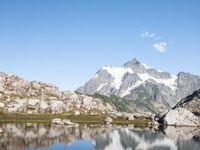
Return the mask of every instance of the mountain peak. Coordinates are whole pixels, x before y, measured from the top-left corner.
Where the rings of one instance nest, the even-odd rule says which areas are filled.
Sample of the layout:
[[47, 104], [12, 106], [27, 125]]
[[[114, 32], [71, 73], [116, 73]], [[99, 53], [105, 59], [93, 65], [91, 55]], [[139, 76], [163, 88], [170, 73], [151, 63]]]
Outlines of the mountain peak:
[[[177, 103], [179, 99], [181, 99], [196, 90], [200, 88], [200, 76], [190, 75], [191, 74], [180, 73], [179, 76], [171, 75], [170, 73], [157, 70], [144, 64], [140, 62], [135, 58], [125, 63], [122, 67], [104, 67], [103, 70], [99, 72], [90, 80], [83, 86], [76, 90], [80, 93], [93, 95], [91, 94], [98, 93], [105, 95], [114, 95], [118, 96], [127, 101], [133, 101], [138, 100], [142, 102], [137, 106], [143, 105], [143, 101], [159, 103], [159, 106], [163, 105], [162, 109], [165, 107], [173, 106]], [[151, 105], [155, 106], [155, 110], [160, 110], [156, 108], [158, 105]], [[152, 111], [148, 108], [144, 108], [147, 110]]]
[[133, 58], [133, 59], [129, 61], [129, 63], [136, 64], [140, 64], [140, 62], [135, 58]]
[[133, 59], [125, 63], [123, 66], [129, 67], [132, 66], [141, 65], [141, 63], [135, 58], [133, 58]]

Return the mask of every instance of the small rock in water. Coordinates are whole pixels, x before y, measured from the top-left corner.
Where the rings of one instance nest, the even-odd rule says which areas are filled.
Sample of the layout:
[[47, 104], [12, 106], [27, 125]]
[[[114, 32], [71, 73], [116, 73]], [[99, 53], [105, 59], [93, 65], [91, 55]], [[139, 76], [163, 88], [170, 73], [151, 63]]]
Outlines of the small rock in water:
[[63, 125], [63, 123], [61, 119], [57, 118], [55, 119], [53, 119], [51, 123], [54, 124], [59, 125]]
[[0, 129], [0, 134], [4, 133], [3, 132], [3, 129], [1, 127]]
[[134, 116], [129, 116], [128, 119], [130, 121], [134, 121]]
[[70, 121], [71, 120], [65, 119], [63, 119], [62, 121], [64, 125], [72, 125], [75, 124]]
[[53, 119], [51, 123], [53, 124], [60, 125], [73, 125], [75, 124], [70, 121], [71, 120], [66, 119], [62, 119], [64, 120], [57, 118], [55, 119]]
[[76, 115], [80, 115], [80, 112], [79, 111], [75, 111], [74, 114]]
[[113, 120], [111, 120], [113, 119], [107, 116], [105, 120], [106, 125], [107, 124], [111, 124]]

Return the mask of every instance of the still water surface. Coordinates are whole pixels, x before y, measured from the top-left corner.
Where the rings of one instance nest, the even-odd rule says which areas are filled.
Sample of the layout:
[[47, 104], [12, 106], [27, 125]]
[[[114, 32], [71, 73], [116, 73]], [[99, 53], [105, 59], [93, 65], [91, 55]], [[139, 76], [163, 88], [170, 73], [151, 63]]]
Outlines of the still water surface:
[[168, 127], [164, 129], [159, 129], [151, 128], [147, 127], [142, 129], [132, 126], [104, 126], [100, 125], [90, 126], [83, 125], [77, 126], [64, 126], [66, 127], [52, 125], [48, 124], [0, 124], [0, 131], [3, 130], [0, 134], [0, 150], [200, 150], [200, 129], [194, 128], [182, 128]]

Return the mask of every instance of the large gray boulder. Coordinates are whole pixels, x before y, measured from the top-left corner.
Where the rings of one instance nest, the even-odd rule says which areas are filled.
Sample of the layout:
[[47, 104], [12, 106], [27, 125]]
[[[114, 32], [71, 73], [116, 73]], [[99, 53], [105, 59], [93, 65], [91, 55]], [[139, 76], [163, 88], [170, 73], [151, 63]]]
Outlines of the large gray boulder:
[[164, 117], [164, 124], [168, 125], [181, 126], [188, 126], [195, 127], [200, 126], [200, 121], [199, 117], [194, 115], [193, 113], [188, 110], [184, 108], [176, 108], [178, 109], [173, 109], [168, 112]]

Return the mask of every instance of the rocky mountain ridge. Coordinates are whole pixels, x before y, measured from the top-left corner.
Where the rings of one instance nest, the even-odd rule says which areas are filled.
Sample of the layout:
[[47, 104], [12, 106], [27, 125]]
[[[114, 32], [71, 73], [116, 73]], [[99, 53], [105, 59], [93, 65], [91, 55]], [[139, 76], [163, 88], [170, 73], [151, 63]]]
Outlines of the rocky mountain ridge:
[[54, 86], [55, 85], [36, 81], [29, 81], [19, 77], [15, 75], [3, 73], [1, 71], [0, 76], [0, 109], [12, 113], [18, 113], [16, 112], [25, 113], [30, 113], [28, 114], [36, 113], [50, 113], [54, 114], [68, 112], [74, 112], [75, 115], [84, 114], [98, 115], [103, 114], [116, 115], [120, 115], [116, 109], [117, 108], [113, 105], [108, 104], [110, 103], [102, 102], [100, 99], [82, 94], [78, 94], [72, 91], [60, 91], [58, 87]]
[[187, 73], [181, 72], [176, 75], [173, 75], [167, 72], [160, 71], [147, 66], [147, 65], [140, 63], [136, 58], [124, 64], [122, 67], [104, 66], [96, 73], [94, 77], [84, 84], [84, 85], [77, 89], [77, 93], [90, 94], [98, 93], [100, 94], [109, 96], [110, 95], [114, 95], [118, 96], [131, 103], [137, 103], [137, 105], [142, 106], [144, 102], [146, 102], [154, 107], [152, 108], [147, 108], [146, 106], [140, 109], [152, 111], [151, 109], [156, 109], [162, 111], [162, 109], [166, 109], [172, 107], [181, 99], [193, 93], [195, 90], [200, 89], [200, 76], [194, 75]]

